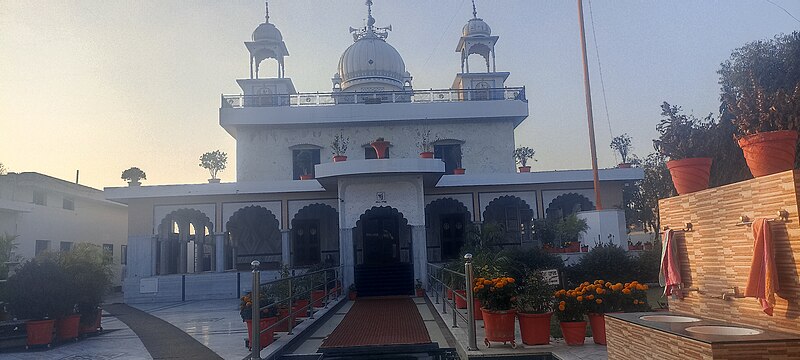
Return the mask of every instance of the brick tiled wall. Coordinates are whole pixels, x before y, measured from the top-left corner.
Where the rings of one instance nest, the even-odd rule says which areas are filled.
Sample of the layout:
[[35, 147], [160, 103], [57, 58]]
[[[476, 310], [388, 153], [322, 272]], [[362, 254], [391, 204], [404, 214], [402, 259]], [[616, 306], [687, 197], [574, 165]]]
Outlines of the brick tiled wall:
[[[681, 229], [687, 221], [693, 223], [693, 231], [676, 234], [683, 278], [685, 286], [699, 288], [701, 293], [689, 292], [683, 300], [669, 299], [670, 310], [711, 319], [749, 325], [768, 330], [800, 334], [800, 222], [798, 216], [798, 200], [800, 196], [800, 170], [780, 173], [694, 193], [661, 200], [659, 204], [660, 208], [661, 225]], [[783, 209], [789, 212], [789, 223], [773, 222], [771, 226], [781, 289], [777, 294], [774, 316], [764, 314], [757, 300], [753, 298], [719, 299], [721, 294], [737, 287], [743, 293], [748, 279], [753, 250], [753, 236], [751, 226], [736, 226], [741, 215], [747, 215], [752, 219], [777, 217], [777, 212]]]

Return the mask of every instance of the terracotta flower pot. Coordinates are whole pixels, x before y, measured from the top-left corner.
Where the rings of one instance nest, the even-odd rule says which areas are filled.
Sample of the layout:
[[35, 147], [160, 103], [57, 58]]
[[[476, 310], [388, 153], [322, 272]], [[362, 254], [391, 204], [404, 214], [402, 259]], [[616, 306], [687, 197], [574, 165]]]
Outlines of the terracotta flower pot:
[[63, 341], [75, 339], [79, 336], [80, 320], [80, 314], [74, 314], [72, 315], [66, 316], [57, 320], [56, 325], [56, 333], [58, 341]]
[[293, 304], [292, 310], [295, 315], [295, 317], [306, 317], [309, 310], [309, 300], [307, 299], [298, 299], [294, 301], [294, 306]]
[[370, 143], [370, 145], [375, 149], [377, 158], [380, 159], [384, 159], [386, 154], [386, 151], [389, 146], [390, 142], [382, 140], [377, 140]]
[[672, 177], [673, 183], [679, 195], [686, 194], [706, 189], [708, 188], [712, 158], [689, 158], [678, 160], [671, 160], [666, 163]]
[[288, 332], [289, 323], [291, 322], [294, 328], [294, 318], [289, 319], [289, 312], [288, 308], [278, 308], [278, 315], [276, 319], [276, 326], [274, 327], [274, 331], [279, 332]]
[[578, 322], [561, 322], [560, 325], [566, 344], [572, 346], [583, 345], [585, 340], [587, 322], [583, 321]]
[[552, 315], [552, 311], [547, 313], [539, 314], [517, 313], [520, 328], [521, 336], [523, 343], [527, 345], [542, 345], [549, 344], [550, 340], [550, 327]]
[[79, 331], [81, 335], [88, 334], [92, 334], [97, 332], [101, 327], [102, 310], [98, 308], [93, 322], [88, 324], [84, 323], [80, 324], [80, 329]]
[[424, 297], [425, 293], [425, 289], [421, 288], [417, 288], [419, 289], [415, 289], [416, 296], [419, 297]]
[[506, 342], [515, 340], [515, 327], [516, 311], [514, 310], [498, 311], [491, 311], [484, 308], [481, 308], [484, 324], [486, 339], [488, 341]]
[[520, 166], [522, 167], [518, 167], [520, 173], [529, 173], [531, 169], [531, 167], [529, 166]]
[[447, 289], [447, 298], [448, 300], [452, 300], [453, 298], [453, 290], [449, 289]]
[[467, 297], [466, 296], [466, 290], [457, 290], [454, 292], [461, 296], [458, 296], [454, 295], [455, 299], [455, 304], [457, 309], [465, 309], [467, 308], [467, 304], [466, 299], [461, 297], [462, 296]]
[[793, 169], [795, 160], [796, 145], [798, 138], [798, 132], [793, 130], [781, 130], [754, 134], [746, 136], [738, 140], [738, 144], [742, 150], [748, 166], [753, 176], [758, 177]]
[[421, 152], [420, 154], [420, 158], [429, 159], [430, 159], [434, 158], [434, 153], [432, 152]]
[[314, 178], [313, 175], [308, 174], [306, 175], [300, 175], [300, 180], [310, 180]]
[[[274, 341], [274, 337], [275, 327], [270, 329], [268, 328], [276, 323], [277, 317], [261, 318], [259, 324], [260, 331], [259, 344], [262, 349], [270, 344]], [[245, 320], [244, 322], [246, 323], [248, 335], [248, 339], [250, 339], [250, 344], [252, 344], [252, 320]], [[264, 329], [268, 329], [269, 330], [264, 331]]]
[[479, 299], [475, 298], [473, 298], [474, 319], [477, 320], [483, 320], [483, 314], [481, 310], [482, 304], [481, 304]]
[[340, 162], [345, 161], [347, 160], [347, 156], [341, 155], [336, 155], [332, 157], [333, 162]]
[[319, 308], [324, 306], [323, 304], [323, 300], [325, 297], [325, 291], [323, 290], [313, 290], [311, 294], [313, 303], [313, 306]]
[[594, 343], [602, 345], [606, 345], [606, 338], [605, 323], [604, 314], [588, 313], [589, 321], [591, 327], [592, 335]]
[[348, 294], [348, 299], [352, 301], [356, 300], [357, 296], [357, 291], [350, 291]]
[[454, 174], [459, 175], [465, 174], [465, 169], [463, 168], [457, 168], [455, 169], [454, 170]]
[[55, 322], [55, 320], [39, 320], [37, 321], [30, 321], [26, 322], [27, 342], [26, 341], [27, 346], [50, 345], [52, 341], [53, 330]]

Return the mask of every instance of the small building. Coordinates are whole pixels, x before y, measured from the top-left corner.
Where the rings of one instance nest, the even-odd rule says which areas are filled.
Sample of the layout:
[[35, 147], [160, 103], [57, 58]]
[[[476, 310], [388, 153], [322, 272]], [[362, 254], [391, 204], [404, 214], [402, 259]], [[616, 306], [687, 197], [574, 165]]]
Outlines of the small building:
[[127, 250], [128, 214], [126, 205], [106, 200], [103, 191], [35, 172], [0, 174], [0, 234], [16, 235], [17, 246], [12, 253], [14, 258], [31, 259], [46, 251], [68, 251], [77, 243], [91, 243], [102, 247], [111, 257], [116, 275], [113, 279], [115, 285], [121, 284], [125, 266]]
[[[267, 16], [244, 44], [250, 54], [250, 78], [237, 80], [242, 94], [222, 95], [218, 122], [236, 140], [237, 182], [106, 188], [108, 199], [129, 205], [129, 243], [131, 260], [124, 290], [126, 302], [161, 301], [238, 297], [247, 286], [251, 260], [260, 260], [263, 269], [277, 271], [283, 264], [298, 270], [321, 262], [342, 266], [345, 286], [356, 283], [360, 294], [411, 292], [415, 278], [426, 283], [426, 263], [455, 260], [471, 229], [490, 222], [505, 228], [504, 246], [521, 248], [538, 246], [533, 237], [533, 220], [554, 212], [563, 215], [579, 211], [592, 227], [586, 239], [614, 237], [621, 242], [626, 229], [622, 210], [622, 185], [643, 177], [640, 169], [601, 169], [602, 200], [608, 210], [595, 211], [591, 170], [579, 170], [518, 173], [514, 162], [515, 130], [530, 115], [524, 86], [506, 86], [510, 73], [495, 70], [495, 47], [499, 39], [474, 11], [455, 45], [462, 64], [449, 88], [417, 90], [399, 52], [387, 40], [391, 27], [377, 27], [369, 0], [366, 26], [351, 30], [353, 41], [340, 56], [330, 92], [297, 92], [290, 78], [285, 77], [284, 58], [290, 54], [282, 34]], [[348, 140], [344, 161], [333, 161], [330, 150], [337, 141]], [[277, 63], [276, 77], [262, 77], [261, 62], [270, 58]], [[481, 60], [470, 69], [470, 54]]]

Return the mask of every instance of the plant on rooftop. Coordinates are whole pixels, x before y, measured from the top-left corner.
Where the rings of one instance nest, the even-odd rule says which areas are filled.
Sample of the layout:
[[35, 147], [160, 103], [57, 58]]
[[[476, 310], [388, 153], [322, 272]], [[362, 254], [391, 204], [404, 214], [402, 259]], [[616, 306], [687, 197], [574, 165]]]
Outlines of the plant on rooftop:
[[661, 105], [663, 118], [655, 128], [660, 134], [659, 139], [653, 141], [656, 150], [671, 159], [667, 164], [678, 194], [686, 194], [708, 188], [712, 160], [709, 155], [713, 146], [713, 139], [712, 128], [714, 124], [711, 114], [701, 120], [692, 115], [681, 114], [681, 108], [665, 102]]
[[211, 176], [210, 182], [218, 182], [219, 179], [217, 177], [218, 172], [225, 170], [227, 163], [227, 153], [216, 150], [212, 152], [207, 152], [202, 155], [201, 154], [199, 166], [204, 168], [208, 170]]
[[528, 160], [532, 160], [537, 161], [533, 158], [536, 152], [532, 148], [525, 146], [516, 148], [513, 155], [516, 163], [520, 165], [519, 169], [521, 173], [522, 172], [530, 172], [530, 168], [527, 164]]
[[420, 157], [425, 158], [433, 158], [433, 142], [437, 141], [438, 137], [434, 139], [431, 138], [431, 133], [430, 129], [426, 129], [422, 130], [417, 130], [417, 135], [419, 139], [417, 145], [420, 151]]
[[146, 173], [142, 170], [137, 167], [132, 167], [122, 172], [121, 179], [128, 181], [131, 186], [135, 186], [140, 184], [140, 180], [146, 180]]
[[632, 147], [631, 141], [632, 139], [626, 132], [613, 138], [610, 144], [610, 148], [614, 150], [619, 153], [621, 158], [622, 164], [628, 164], [628, 155]]
[[330, 145], [333, 157], [333, 162], [344, 161], [348, 158], [344, 155], [346, 152], [348, 147], [349, 141], [349, 137], [344, 136], [340, 130], [340, 133], [334, 136], [334, 138]]

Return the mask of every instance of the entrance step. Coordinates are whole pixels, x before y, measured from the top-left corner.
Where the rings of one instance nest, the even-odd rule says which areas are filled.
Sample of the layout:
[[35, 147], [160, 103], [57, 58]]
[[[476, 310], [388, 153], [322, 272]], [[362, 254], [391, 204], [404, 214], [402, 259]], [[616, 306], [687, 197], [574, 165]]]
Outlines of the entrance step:
[[366, 296], [413, 295], [414, 289], [414, 284], [413, 265], [405, 263], [399, 263], [395, 264], [367, 265], [358, 265], [355, 269], [355, 281], [359, 297]]

